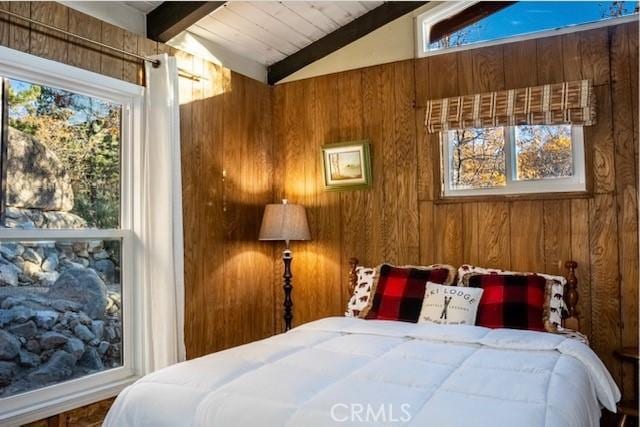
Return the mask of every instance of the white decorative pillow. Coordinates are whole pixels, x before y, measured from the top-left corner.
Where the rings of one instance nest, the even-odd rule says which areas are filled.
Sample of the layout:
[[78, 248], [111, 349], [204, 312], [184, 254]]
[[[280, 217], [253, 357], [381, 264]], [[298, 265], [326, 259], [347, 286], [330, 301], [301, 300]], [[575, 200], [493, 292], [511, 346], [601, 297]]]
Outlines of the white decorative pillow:
[[545, 308], [543, 321], [548, 332], [553, 332], [561, 328], [562, 322], [562, 313], [567, 310], [567, 309], [563, 296], [566, 280], [564, 277], [558, 276], [542, 275], [547, 279], [547, 283], [545, 295]]
[[366, 307], [371, 297], [374, 281], [376, 274], [376, 269], [358, 266], [356, 269], [357, 281], [356, 286], [350, 299], [345, 314], [346, 317], [358, 317], [359, 313]]
[[466, 287], [448, 286], [427, 282], [422, 308], [418, 323], [460, 324], [473, 325], [475, 324], [478, 306], [484, 289]]
[[540, 273], [516, 272], [497, 269], [490, 269], [466, 264], [459, 267], [458, 272], [458, 286], [468, 286], [468, 277], [472, 274], [491, 274], [514, 275], [537, 275], [546, 278], [545, 300], [543, 316], [543, 321], [545, 328], [548, 332], [555, 332], [561, 327], [562, 321], [562, 313], [567, 310], [563, 296], [564, 292], [564, 288], [567, 282], [565, 277]]

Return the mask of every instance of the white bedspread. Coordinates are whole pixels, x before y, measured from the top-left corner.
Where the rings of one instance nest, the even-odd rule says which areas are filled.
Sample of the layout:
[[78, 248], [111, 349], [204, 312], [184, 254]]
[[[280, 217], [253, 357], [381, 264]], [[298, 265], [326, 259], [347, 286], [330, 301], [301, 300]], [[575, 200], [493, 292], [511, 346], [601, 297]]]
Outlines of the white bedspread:
[[454, 325], [416, 324], [387, 321], [369, 321], [338, 316], [309, 323], [281, 335], [175, 365], [142, 378], [119, 394], [105, 421], [106, 427], [149, 426], [287, 426], [372, 425], [525, 427], [530, 426], [599, 426], [600, 404], [613, 411], [621, 394], [605, 367], [585, 344], [555, 334]]

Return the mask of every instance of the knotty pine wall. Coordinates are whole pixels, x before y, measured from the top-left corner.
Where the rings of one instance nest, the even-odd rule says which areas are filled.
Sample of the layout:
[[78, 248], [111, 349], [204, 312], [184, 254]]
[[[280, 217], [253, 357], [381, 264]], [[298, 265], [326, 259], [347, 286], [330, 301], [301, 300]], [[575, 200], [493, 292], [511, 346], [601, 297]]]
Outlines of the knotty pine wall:
[[[624, 379], [625, 392], [632, 390], [632, 368], [623, 368], [612, 352], [621, 345], [638, 345], [638, 332], [638, 24], [634, 23], [540, 39], [432, 56], [319, 77], [276, 86], [273, 95], [274, 141], [274, 190], [276, 199], [284, 197], [307, 206], [313, 242], [293, 244], [294, 304], [295, 324], [343, 313], [347, 297], [346, 261], [356, 255], [365, 266], [387, 261], [400, 264], [465, 263], [516, 270], [562, 273], [561, 263], [569, 259], [577, 260], [582, 328], [620, 385]], [[598, 105], [598, 123], [585, 129], [586, 146], [593, 171], [594, 191], [589, 198], [480, 201], [447, 204], [437, 202], [434, 181], [440, 163], [437, 153], [438, 135], [427, 135], [423, 126], [425, 102], [430, 99], [578, 79], [593, 79]], [[336, 193], [322, 191], [320, 146], [327, 143], [368, 138], [372, 142], [373, 186], [372, 190]]]
[[[271, 97], [269, 87], [219, 66], [147, 39], [54, 2], [0, 2], [0, 7], [91, 39], [141, 55], [149, 55], [166, 52], [178, 58], [179, 67], [206, 77], [198, 82], [180, 78], [181, 132], [185, 242], [185, 334], [187, 354], [191, 358], [274, 334], [275, 326], [272, 246], [256, 242], [263, 206], [272, 200], [271, 129]], [[133, 83], [142, 84], [144, 80], [143, 68], [139, 62], [48, 31], [15, 18], [8, 18], [0, 13], [0, 45], [82, 68]], [[111, 399], [54, 416], [32, 425], [80, 426], [100, 425]]]
[[197, 74], [205, 73], [211, 79], [198, 82], [181, 79], [181, 133], [185, 254], [185, 336], [188, 359], [273, 335], [275, 328], [273, 267], [273, 246], [257, 240], [264, 206], [272, 201], [272, 145], [270, 88], [264, 84], [194, 57], [191, 67], [188, 60], [182, 60], [180, 66]]

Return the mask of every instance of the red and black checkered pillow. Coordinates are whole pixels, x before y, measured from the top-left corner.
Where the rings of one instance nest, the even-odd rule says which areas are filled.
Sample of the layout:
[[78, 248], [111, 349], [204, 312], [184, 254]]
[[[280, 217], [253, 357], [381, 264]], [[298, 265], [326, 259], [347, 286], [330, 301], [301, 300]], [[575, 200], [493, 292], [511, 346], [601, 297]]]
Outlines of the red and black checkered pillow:
[[378, 269], [378, 275], [373, 298], [370, 307], [365, 315], [365, 319], [394, 320], [417, 323], [419, 318], [425, 294], [426, 285], [427, 281], [439, 284], [447, 284], [451, 277], [451, 270], [447, 268], [425, 268], [395, 267], [384, 263]]
[[545, 300], [546, 279], [542, 276], [534, 275], [477, 274], [473, 274], [468, 277], [468, 286], [484, 289], [478, 308], [476, 325], [492, 328], [506, 328], [545, 331], [543, 320], [543, 315]]

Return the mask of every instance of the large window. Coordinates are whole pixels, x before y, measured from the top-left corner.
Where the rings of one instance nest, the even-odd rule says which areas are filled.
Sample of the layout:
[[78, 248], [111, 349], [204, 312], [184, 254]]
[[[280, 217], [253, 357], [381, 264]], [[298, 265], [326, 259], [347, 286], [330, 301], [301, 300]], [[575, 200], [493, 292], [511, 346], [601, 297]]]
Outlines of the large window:
[[36, 408], [46, 408], [46, 402], [70, 400], [115, 390], [131, 379], [135, 373], [133, 316], [135, 280], [133, 209], [135, 162], [133, 145], [138, 135], [142, 93], [139, 87], [59, 64], [0, 48], [1, 112], [0, 173], [0, 397], [3, 407], [0, 418], [14, 420]]
[[586, 191], [586, 186], [582, 127], [567, 125], [551, 126], [539, 125], [455, 130], [442, 132], [443, 174], [443, 196], [468, 196], [481, 195]]
[[[602, 2], [586, 1], [522, 1], [496, 11], [480, 12], [476, 15], [483, 18], [476, 20], [466, 15], [464, 9], [482, 6], [477, 2], [447, 2], [437, 5], [417, 18], [418, 28], [418, 55], [423, 56], [437, 51], [470, 45], [491, 44], [503, 42], [515, 37], [524, 38], [539, 37], [542, 32], [570, 30], [579, 25], [607, 25], [611, 19], [637, 19], [638, 9], [638, 1], [606, 1]], [[432, 30], [445, 20], [466, 23], [462, 28], [452, 23], [454, 31], [446, 33], [439, 32], [433, 33]]]

